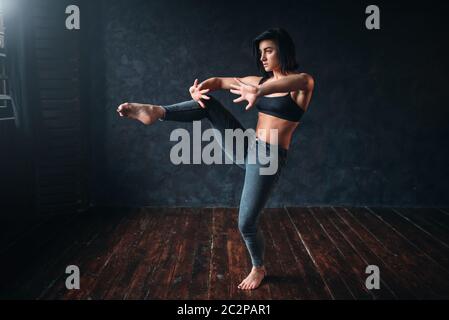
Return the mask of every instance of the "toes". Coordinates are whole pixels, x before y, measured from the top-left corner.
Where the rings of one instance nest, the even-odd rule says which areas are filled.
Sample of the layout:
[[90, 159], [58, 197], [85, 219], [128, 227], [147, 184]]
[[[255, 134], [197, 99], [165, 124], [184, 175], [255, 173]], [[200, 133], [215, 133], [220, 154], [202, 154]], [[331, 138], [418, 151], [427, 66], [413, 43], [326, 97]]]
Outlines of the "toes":
[[116, 111], [118, 112], [121, 117], [127, 116], [130, 112], [131, 111], [130, 104], [128, 103], [124, 103], [119, 106]]
[[121, 103], [117, 109], [117, 111], [120, 111], [124, 109], [124, 108], [127, 104], [128, 103], [123, 103], [122, 105]]
[[118, 110], [123, 110], [128, 109], [128, 108], [130, 104], [128, 103], [125, 103], [121, 104], [118, 108]]
[[239, 288], [245, 290], [245, 289], [247, 285], [247, 281], [245, 280], [247, 279], [243, 280], [239, 286]]
[[238, 286], [239, 289], [246, 290], [252, 290], [257, 288], [261, 283], [263, 279], [257, 280], [259, 279], [253, 280], [255, 279], [244, 279]]

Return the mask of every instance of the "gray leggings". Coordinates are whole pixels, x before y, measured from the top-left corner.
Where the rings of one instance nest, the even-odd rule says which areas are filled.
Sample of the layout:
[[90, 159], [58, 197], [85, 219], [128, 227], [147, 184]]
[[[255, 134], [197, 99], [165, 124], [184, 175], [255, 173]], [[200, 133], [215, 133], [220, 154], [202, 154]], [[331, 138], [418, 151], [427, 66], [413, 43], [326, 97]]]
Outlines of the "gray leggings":
[[[286, 163], [288, 150], [280, 147], [277, 148], [278, 155], [277, 159], [278, 163], [276, 173], [269, 175], [260, 175], [260, 168], [268, 166], [266, 159], [260, 161], [264, 154], [269, 155], [274, 146], [257, 138], [252, 141], [249, 139], [244, 139], [244, 164], [236, 163], [235, 158], [232, 161], [245, 170], [245, 180], [239, 207], [238, 224], [239, 230], [244, 240], [250, 255], [253, 266], [259, 267], [263, 265], [265, 248], [264, 239], [262, 232], [258, 227], [260, 214], [268, 199], [270, 193], [278, 180], [282, 169]], [[217, 99], [209, 94], [210, 100], [202, 99], [207, 108], [201, 108], [196, 101], [190, 100], [170, 105], [162, 106], [166, 111], [165, 118], [158, 119], [161, 121], [168, 121], [191, 122], [195, 120], [208, 119], [212, 127], [220, 132], [222, 137], [225, 137], [225, 129], [240, 129], [244, 131], [245, 129], [241, 124]], [[256, 156], [256, 161], [247, 161], [249, 151], [253, 151]], [[262, 153], [257, 152], [263, 147]]]

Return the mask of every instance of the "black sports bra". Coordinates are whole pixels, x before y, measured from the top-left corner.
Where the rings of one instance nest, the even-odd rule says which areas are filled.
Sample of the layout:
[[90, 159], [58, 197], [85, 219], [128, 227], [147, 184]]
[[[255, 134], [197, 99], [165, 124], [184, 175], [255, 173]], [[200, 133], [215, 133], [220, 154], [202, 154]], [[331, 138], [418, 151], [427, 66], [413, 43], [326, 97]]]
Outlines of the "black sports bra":
[[[256, 107], [260, 112], [278, 117], [287, 120], [295, 122], [299, 122], [305, 111], [291, 98], [290, 91], [288, 94], [283, 96], [271, 97], [261, 96], [256, 103]], [[264, 79], [263, 77], [259, 83], [260, 84]]]

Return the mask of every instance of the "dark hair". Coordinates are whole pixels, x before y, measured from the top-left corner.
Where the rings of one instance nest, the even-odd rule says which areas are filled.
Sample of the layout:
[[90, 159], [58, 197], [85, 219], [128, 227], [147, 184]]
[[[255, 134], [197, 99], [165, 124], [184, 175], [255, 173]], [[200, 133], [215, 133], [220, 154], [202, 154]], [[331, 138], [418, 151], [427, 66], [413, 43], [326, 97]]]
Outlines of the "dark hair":
[[253, 54], [258, 69], [262, 74], [264, 79], [272, 76], [272, 72], [267, 72], [263, 67], [263, 65], [260, 60], [261, 55], [259, 51], [259, 45], [261, 41], [266, 40], [273, 40], [277, 44], [278, 48], [279, 60], [280, 64], [281, 72], [284, 73], [288, 71], [295, 71], [298, 69], [298, 65], [296, 61], [296, 57], [295, 46], [292, 39], [286, 30], [279, 28], [272, 28], [265, 31], [256, 37], [253, 41]]

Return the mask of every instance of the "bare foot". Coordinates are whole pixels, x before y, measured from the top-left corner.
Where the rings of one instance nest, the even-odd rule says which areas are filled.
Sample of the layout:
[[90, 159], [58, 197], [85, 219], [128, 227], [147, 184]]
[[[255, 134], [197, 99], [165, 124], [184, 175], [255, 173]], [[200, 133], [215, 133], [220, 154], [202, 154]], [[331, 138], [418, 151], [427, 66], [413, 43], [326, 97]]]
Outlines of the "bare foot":
[[256, 289], [259, 286], [266, 274], [266, 271], [264, 267], [254, 267], [254, 265], [250, 273], [238, 286], [239, 289], [248, 290]]
[[160, 106], [148, 104], [130, 103], [127, 102], [120, 105], [117, 109], [117, 111], [121, 117], [125, 117], [134, 119], [138, 120], [146, 125], [150, 125], [156, 121], [160, 118], [164, 116], [165, 110]]

